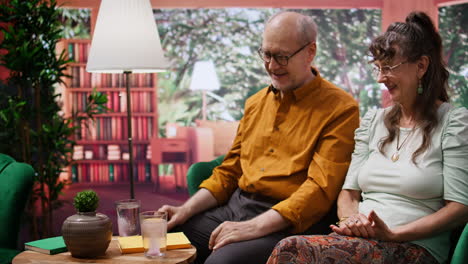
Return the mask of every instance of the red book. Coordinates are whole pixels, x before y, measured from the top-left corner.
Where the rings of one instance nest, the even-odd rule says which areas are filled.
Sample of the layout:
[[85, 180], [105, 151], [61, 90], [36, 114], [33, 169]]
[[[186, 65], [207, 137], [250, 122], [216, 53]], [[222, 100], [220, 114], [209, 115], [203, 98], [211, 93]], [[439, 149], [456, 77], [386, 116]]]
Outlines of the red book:
[[126, 92], [121, 92], [120, 95], [120, 106], [121, 106], [120, 108], [122, 112], [126, 112], [127, 110], [127, 109]]
[[139, 80], [138, 85], [138, 87], [144, 87], [145, 83], [145, 75], [147, 74], [139, 74], [139, 77], [138, 82]]
[[74, 58], [76, 62], [82, 62], [80, 56], [79, 45], [78, 43], [74, 43]]
[[144, 117], [143, 116], [142, 123], [142, 139], [146, 140], [149, 139], [148, 134], [148, 120], [149, 116], [148, 118]]
[[143, 130], [142, 121], [144, 117], [138, 117], [137, 120], [137, 130], [138, 128], [137, 133], [138, 139], [142, 139], [143, 138], [142, 135]]
[[141, 166], [145, 164], [139, 163], [138, 166], [138, 170], [139, 182], [144, 182], [145, 178], [144, 168], [145, 167]]
[[83, 175], [82, 168], [82, 164], [78, 164], [77, 167], [78, 178], [78, 182], [83, 182]]
[[79, 87], [83, 87], [85, 84], [85, 69], [81, 67], [79, 69], [79, 80], [78, 85]]
[[146, 106], [146, 111], [151, 112], [153, 108], [153, 105], [151, 100], [152, 98], [152, 93], [150, 92], [148, 92], [146, 93], [145, 104], [147, 107]]
[[94, 75], [96, 75], [96, 87], [102, 87], [102, 74], [98, 74], [100, 73]]
[[111, 140], [115, 140], [117, 139], [116, 132], [116, 117], [111, 117], [110, 119], [111, 125], [110, 123], [111, 129], [110, 128], [111, 135]]
[[115, 182], [119, 182], [121, 181], [120, 170], [120, 166], [117, 164], [113, 164], [114, 166], [114, 180]]
[[89, 51], [90, 49], [91, 43], [86, 43], [83, 45], [85, 45], [84, 60], [84, 62], [87, 62], [88, 58]]
[[119, 92], [113, 92], [112, 95], [113, 104], [114, 108], [113, 107], [114, 112], [120, 112], [120, 103]]
[[139, 97], [139, 103], [140, 107], [139, 111], [142, 112], [146, 112], [145, 97], [146, 92], [140, 92]]
[[97, 86], [96, 83], [97, 85], [97, 74], [95, 73], [91, 73], [91, 87], [93, 88]]
[[88, 61], [86, 59], [86, 49], [87, 45], [85, 43], [81, 43], [79, 44], [80, 52], [80, 62], [84, 62]]
[[91, 73], [87, 72], [85, 74], [85, 80], [84, 87], [91, 87]]
[[106, 86], [107, 78], [107, 74], [100, 74], [101, 76], [101, 80], [100, 87], [108, 87]]
[[152, 137], [152, 129], [153, 119], [152, 117], [148, 117], [147, 119], [148, 133], [149, 138]]

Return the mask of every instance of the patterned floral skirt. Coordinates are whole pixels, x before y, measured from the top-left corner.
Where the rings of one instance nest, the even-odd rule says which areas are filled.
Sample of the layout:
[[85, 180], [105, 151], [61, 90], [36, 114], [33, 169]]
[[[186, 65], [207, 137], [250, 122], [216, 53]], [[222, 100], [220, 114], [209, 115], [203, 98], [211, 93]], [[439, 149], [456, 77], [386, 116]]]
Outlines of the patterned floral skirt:
[[357, 237], [342, 236], [332, 232], [328, 237], [323, 235], [303, 236], [294, 236], [288, 237], [280, 241], [275, 247], [268, 261], [268, 264], [310, 264], [314, 263], [341, 264], [349, 264], [347, 263], [360, 264], [371, 263], [406, 264], [410, 263], [417, 264], [426, 264], [439, 263], [424, 247], [411, 243], [385, 242]]

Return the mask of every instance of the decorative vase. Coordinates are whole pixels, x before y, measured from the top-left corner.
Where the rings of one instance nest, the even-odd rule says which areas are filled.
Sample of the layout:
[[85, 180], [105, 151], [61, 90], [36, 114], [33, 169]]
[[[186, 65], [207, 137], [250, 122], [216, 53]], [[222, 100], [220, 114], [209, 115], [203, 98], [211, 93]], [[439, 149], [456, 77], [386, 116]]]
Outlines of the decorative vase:
[[110, 219], [104, 214], [93, 212], [78, 212], [78, 213], [67, 218], [62, 225], [62, 234], [67, 247], [73, 257], [82, 258], [90, 258], [104, 255], [112, 238], [112, 224]]

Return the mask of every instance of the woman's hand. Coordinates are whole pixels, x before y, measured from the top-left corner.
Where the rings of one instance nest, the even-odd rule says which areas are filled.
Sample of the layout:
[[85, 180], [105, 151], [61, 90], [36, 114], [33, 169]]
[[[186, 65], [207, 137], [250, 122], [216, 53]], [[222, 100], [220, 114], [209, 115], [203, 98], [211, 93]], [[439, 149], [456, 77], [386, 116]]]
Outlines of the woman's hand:
[[355, 236], [367, 238], [371, 238], [375, 235], [373, 230], [371, 221], [364, 215], [360, 213], [357, 213], [343, 219], [335, 225], [330, 226], [333, 231], [338, 234], [342, 235], [351, 236]]
[[392, 231], [384, 222], [375, 212], [373, 209], [369, 214], [368, 218], [371, 223], [372, 221], [371, 227], [373, 234], [373, 235], [369, 237], [371, 238], [383, 241], [399, 241], [397, 240], [395, 232]]
[[339, 222], [338, 225], [330, 225], [331, 229], [336, 233], [340, 235], [353, 236], [366, 238], [375, 239], [383, 241], [398, 241], [395, 232], [391, 230], [377, 214], [372, 210], [367, 218], [364, 214], [355, 214]]

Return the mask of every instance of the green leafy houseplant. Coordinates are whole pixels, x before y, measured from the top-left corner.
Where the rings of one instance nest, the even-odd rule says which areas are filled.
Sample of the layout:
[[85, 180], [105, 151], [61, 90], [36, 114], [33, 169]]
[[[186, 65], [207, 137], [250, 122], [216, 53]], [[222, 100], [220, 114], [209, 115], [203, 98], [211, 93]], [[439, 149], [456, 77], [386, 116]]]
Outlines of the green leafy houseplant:
[[78, 212], [95, 212], [98, 207], [99, 203], [99, 198], [95, 191], [91, 190], [83, 190], [85, 191], [78, 192], [74, 198], [74, 202], [73, 204], [75, 208]]
[[[112, 224], [110, 219], [105, 215], [100, 213], [96, 213], [99, 203], [99, 198], [96, 192], [92, 190], [84, 190], [76, 194], [74, 198], [74, 206], [77, 211], [77, 214], [71, 216], [66, 219], [62, 226], [62, 233], [67, 249], [71, 252], [72, 256], [82, 258], [87, 258], [99, 256], [105, 254], [112, 237]], [[86, 248], [82, 246], [86, 244]]]
[[[53, 209], [58, 208], [60, 204], [59, 196], [64, 187], [69, 182], [59, 180], [60, 174], [71, 164], [73, 147], [75, 143], [72, 138], [82, 120], [92, 119], [94, 114], [98, 114], [107, 111], [106, 107], [107, 97], [103, 94], [94, 91], [88, 96], [86, 109], [82, 115], [74, 114], [70, 117], [63, 116], [60, 105], [61, 94], [56, 92], [55, 87], [60, 84], [68, 77], [66, 73], [67, 64], [72, 61], [68, 59], [64, 51], [57, 51], [56, 47], [61, 38], [62, 26], [59, 20], [59, 12], [55, 0], [11, 0], [0, 4], [0, 35], [3, 35], [3, 40], [0, 44], [1, 53], [0, 58], [0, 65], [9, 70], [9, 76], [5, 81], [0, 83], [0, 152], [11, 156], [18, 160], [32, 165], [36, 173], [34, 189], [28, 212], [32, 220], [32, 234], [34, 239], [51, 236]], [[38, 202], [40, 210], [35, 210]]]

